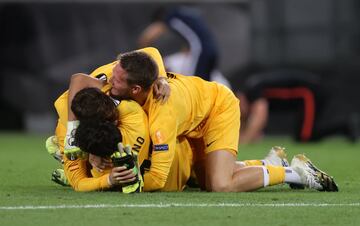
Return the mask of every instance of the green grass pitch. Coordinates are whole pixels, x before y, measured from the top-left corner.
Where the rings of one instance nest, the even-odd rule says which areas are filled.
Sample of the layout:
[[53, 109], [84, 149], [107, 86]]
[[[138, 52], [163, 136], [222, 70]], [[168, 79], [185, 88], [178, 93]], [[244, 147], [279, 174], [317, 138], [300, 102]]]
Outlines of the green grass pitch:
[[335, 177], [340, 189], [339, 193], [325, 193], [309, 190], [290, 190], [287, 185], [282, 185], [261, 189], [255, 192], [241, 193], [208, 193], [195, 190], [189, 190], [179, 193], [146, 193], [126, 195], [115, 192], [98, 192], [80, 193], [72, 191], [69, 187], [58, 186], [49, 180], [52, 170], [60, 166], [47, 153], [44, 146], [45, 136], [20, 134], [10, 134], [0, 133], [0, 225], [126, 225], [130, 226], [139, 225], [232, 225], [277, 225], [281, 226], [292, 225], [360, 225], [360, 143], [354, 144], [339, 138], [328, 139], [320, 143], [304, 144], [294, 143], [287, 138], [267, 138], [261, 143], [255, 145], [240, 147], [239, 159], [262, 159], [272, 145], [280, 145], [287, 146], [289, 161], [294, 154], [305, 153], [319, 167]]

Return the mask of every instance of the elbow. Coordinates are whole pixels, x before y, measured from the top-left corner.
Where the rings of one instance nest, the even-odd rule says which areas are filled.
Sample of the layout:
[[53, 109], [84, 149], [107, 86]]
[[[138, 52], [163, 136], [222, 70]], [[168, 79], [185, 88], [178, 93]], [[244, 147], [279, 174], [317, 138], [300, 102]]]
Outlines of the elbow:
[[82, 81], [82, 80], [85, 78], [83, 77], [88, 75], [81, 73], [76, 73], [72, 75], [71, 76], [70, 83], [79, 82], [77, 81]]
[[161, 191], [165, 188], [165, 181], [163, 184], [162, 182], [158, 183], [154, 183], [150, 186], [147, 186], [145, 181], [144, 189], [142, 189], [146, 192], [150, 192]]
[[165, 188], [165, 183], [166, 185], [165, 181], [162, 181], [156, 185], [159, 185], [153, 190], [163, 190], [161, 189]]
[[75, 186], [73, 187], [72, 187], [74, 191], [78, 192], [82, 192], [82, 190]]
[[87, 187], [82, 185], [81, 180], [73, 178], [67, 178], [68, 184], [69, 185], [70, 185], [73, 190], [77, 192], [81, 192], [88, 191], [86, 188]]
[[166, 185], [166, 179], [164, 179], [157, 177], [153, 175], [152, 176], [150, 172], [144, 175], [144, 191], [150, 192], [153, 191], [160, 191], [164, 189]]
[[79, 183], [70, 183], [70, 185], [73, 189], [73, 190], [77, 192], [81, 192], [84, 191], [80, 188]]
[[72, 187], [74, 191], [79, 192], [87, 192], [94, 191], [94, 189], [87, 188], [83, 186], [75, 185], [71, 185], [71, 187]]

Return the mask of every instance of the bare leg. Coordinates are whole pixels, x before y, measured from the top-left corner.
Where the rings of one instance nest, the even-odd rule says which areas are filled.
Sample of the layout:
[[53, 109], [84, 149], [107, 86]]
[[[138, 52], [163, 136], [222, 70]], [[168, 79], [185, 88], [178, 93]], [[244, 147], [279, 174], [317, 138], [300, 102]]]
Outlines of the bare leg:
[[263, 171], [262, 167], [255, 166], [243, 167], [236, 162], [236, 157], [228, 151], [223, 150], [219, 150], [207, 154], [206, 159], [206, 187], [208, 191], [221, 192], [237, 192], [250, 191], [262, 188], [264, 184], [263, 179]]

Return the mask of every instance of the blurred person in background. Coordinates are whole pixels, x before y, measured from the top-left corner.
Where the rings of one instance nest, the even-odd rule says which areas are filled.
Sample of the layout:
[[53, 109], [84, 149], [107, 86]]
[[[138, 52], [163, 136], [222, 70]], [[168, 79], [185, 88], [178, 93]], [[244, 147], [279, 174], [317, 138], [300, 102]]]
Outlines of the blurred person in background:
[[261, 140], [268, 122], [269, 112], [269, 103], [276, 101], [283, 110], [292, 110], [296, 109], [298, 116], [296, 128], [294, 135], [295, 140], [302, 142], [317, 141], [329, 135], [341, 134], [346, 136], [352, 141], [356, 141], [359, 136], [359, 118], [358, 114], [353, 114], [348, 118], [344, 118], [336, 120], [337, 121], [324, 119], [324, 111], [329, 97], [318, 75], [312, 73], [294, 70], [281, 70], [277, 71], [254, 74], [247, 78], [243, 85], [243, 89], [237, 92], [237, 96], [240, 100], [241, 112], [241, 122], [242, 122], [240, 143], [245, 144], [252, 143]]
[[167, 8], [161, 8], [156, 11], [153, 17], [153, 21], [143, 32], [140, 36], [138, 42], [141, 48], [152, 45], [154, 42], [167, 32], [173, 32], [180, 36], [184, 40], [186, 44], [181, 46], [181, 50], [173, 54], [164, 57], [164, 62], [167, 70], [186, 75], [196, 75], [208, 81], [216, 81], [225, 85], [231, 88], [228, 81], [218, 69], [218, 65], [219, 53], [217, 44], [215, 38], [199, 11], [193, 8], [182, 6], [184, 7]]

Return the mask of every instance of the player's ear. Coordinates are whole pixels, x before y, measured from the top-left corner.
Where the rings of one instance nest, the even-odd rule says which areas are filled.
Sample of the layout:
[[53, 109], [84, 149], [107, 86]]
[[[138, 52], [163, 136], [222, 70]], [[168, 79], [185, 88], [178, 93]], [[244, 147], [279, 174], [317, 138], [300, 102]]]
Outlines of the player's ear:
[[139, 85], [133, 85], [131, 88], [131, 93], [132, 95], [136, 95], [140, 93], [142, 91], [142, 87]]

